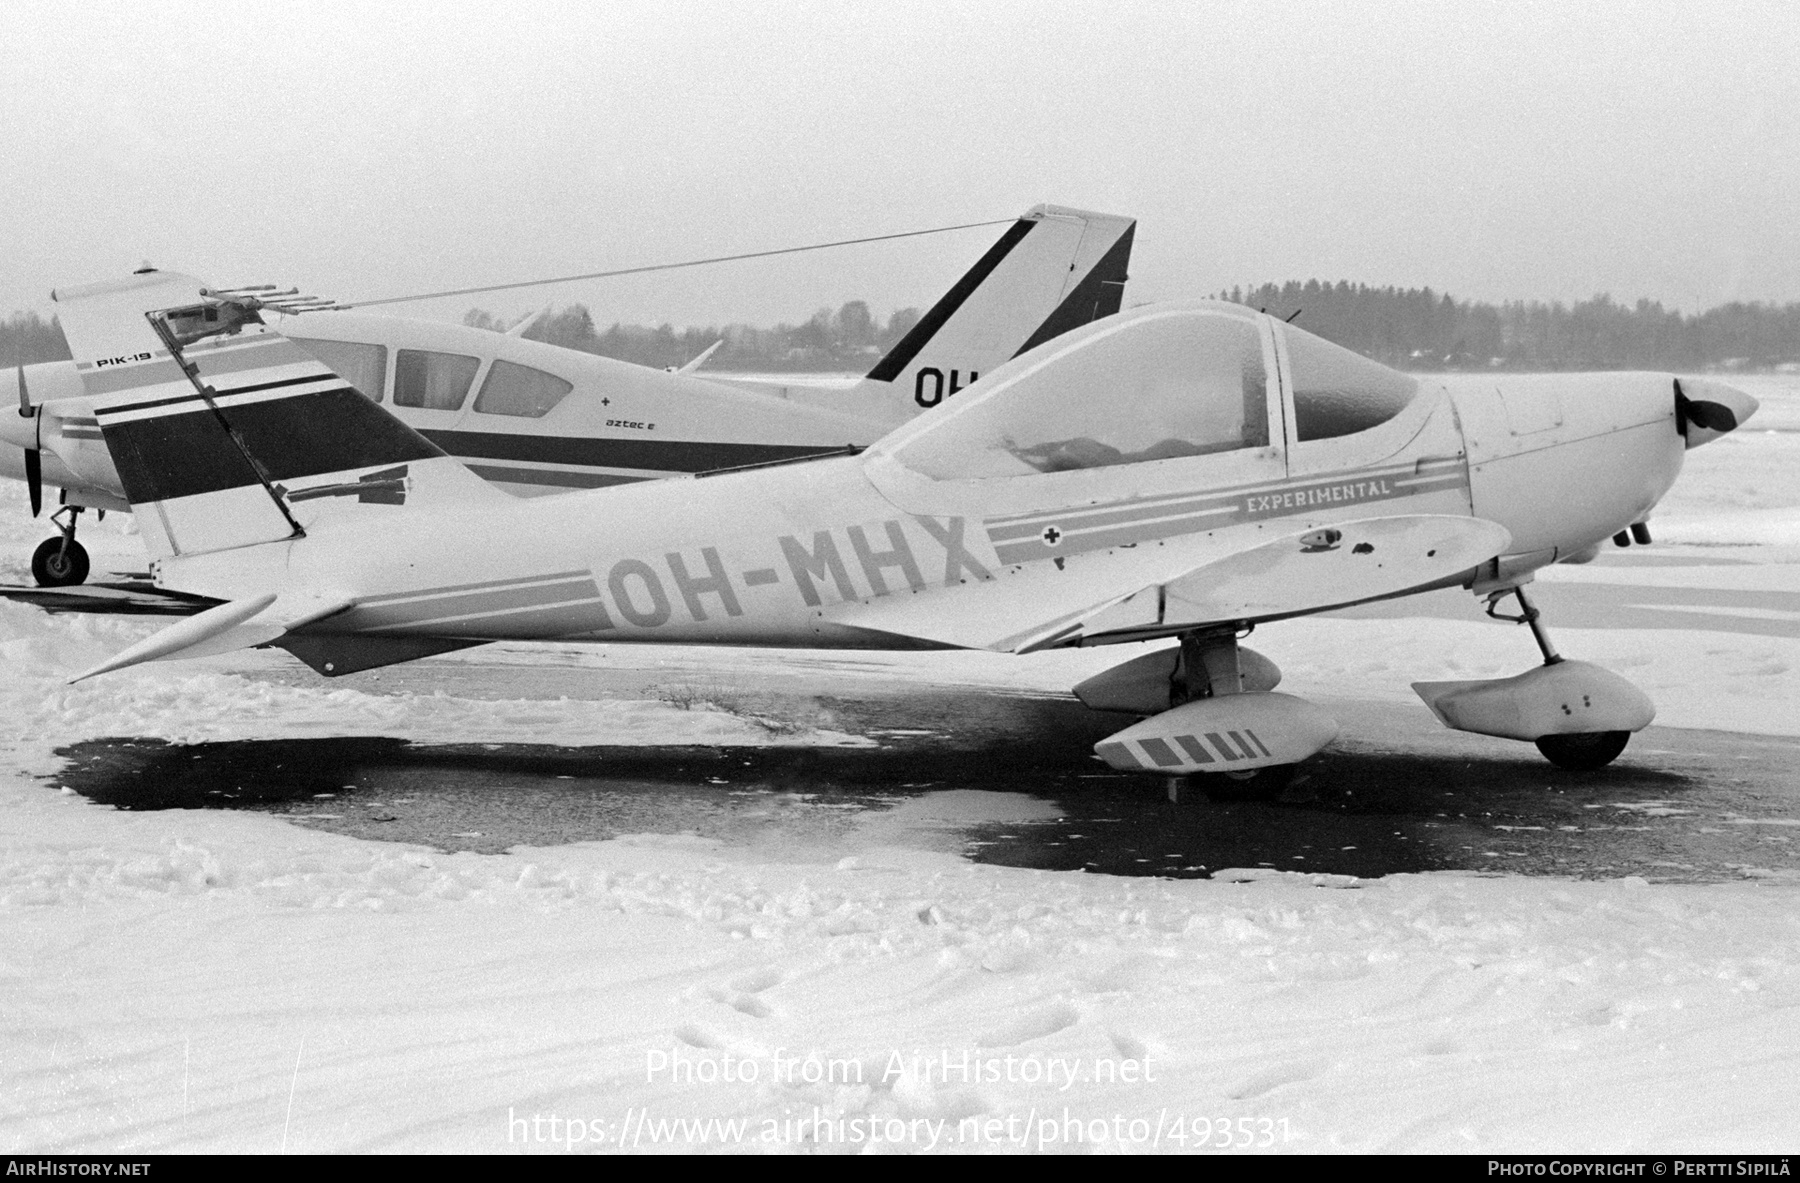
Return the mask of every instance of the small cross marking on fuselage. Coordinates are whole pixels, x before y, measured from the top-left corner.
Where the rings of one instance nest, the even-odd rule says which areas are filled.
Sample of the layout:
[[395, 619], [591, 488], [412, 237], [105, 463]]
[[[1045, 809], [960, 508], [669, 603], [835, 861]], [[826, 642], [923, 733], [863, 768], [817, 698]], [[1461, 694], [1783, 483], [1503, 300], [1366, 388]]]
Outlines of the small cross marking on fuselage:
[[1046, 545], [1053, 547], [1057, 546], [1063, 537], [1063, 533], [1055, 526], [1050, 526], [1045, 529], [1041, 535], [1042, 539]]

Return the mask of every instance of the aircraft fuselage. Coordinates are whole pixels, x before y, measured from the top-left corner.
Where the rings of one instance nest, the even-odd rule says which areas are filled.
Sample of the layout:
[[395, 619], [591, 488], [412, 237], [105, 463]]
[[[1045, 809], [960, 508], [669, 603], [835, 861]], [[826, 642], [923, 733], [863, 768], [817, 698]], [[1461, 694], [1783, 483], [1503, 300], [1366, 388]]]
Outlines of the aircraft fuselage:
[[[882, 648], [918, 646], [919, 639], [880, 631], [859, 608], [905, 597], [922, 609], [949, 590], [977, 583], [1081, 581], [1107, 565], [1140, 562], [1153, 549], [1177, 548], [1193, 564], [1272, 535], [1390, 514], [1474, 515], [1504, 525], [1515, 541], [1493, 572], [1467, 568], [1435, 581], [1439, 586], [1523, 575], [1533, 567], [1581, 553], [1642, 518], [1678, 474], [1683, 452], [1666, 374], [1509, 377], [1435, 380], [1399, 449], [1361, 466], [1291, 473], [1276, 448], [1258, 458], [1194, 458], [1127, 486], [1110, 470], [1073, 474], [1064, 504], [1014, 507], [986, 482], [921, 482], [874, 454], [435, 513], [429, 510], [272, 546], [166, 559], [157, 567], [159, 582], [224, 599], [300, 585], [355, 599], [355, 608], [317, 627], [327, 631], [487, 640], [554, 637], [572, 640]], [[1571, 405], [1558, 424], [1540, 427], [1502, 400], [1519, 390], [1542, 403], [1552, 391]], [[1190, 621], [1122, 629], [1119, 640], [1177, 632]], [[1260, 459], [1265, 478], [1217, 484], [1218, 470], [1252, 471]]]

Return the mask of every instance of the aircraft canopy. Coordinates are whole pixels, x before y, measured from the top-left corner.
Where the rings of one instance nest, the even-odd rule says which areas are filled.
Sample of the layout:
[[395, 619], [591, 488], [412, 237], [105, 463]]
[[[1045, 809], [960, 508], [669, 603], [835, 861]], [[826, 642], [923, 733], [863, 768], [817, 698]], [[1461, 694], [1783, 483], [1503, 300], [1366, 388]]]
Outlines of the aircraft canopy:
[[1298, 442], [1329, 439], [1367, 430], [1391, 419], [1410, 403], [1420, 387], [1418, 380], [1295, 327], [1283, 325], [1295, 411], [1295, 437]]
[[1269, 381], [1257, 313], [1231, 304], [1149, 309], [1107, 319], [1007, 363], [957, 403], [919, 421], [917, 432], [896, 447], [895, 459], [912, 470], [937, 479], [1008, 477], [1182, 458], [1268, 445]]

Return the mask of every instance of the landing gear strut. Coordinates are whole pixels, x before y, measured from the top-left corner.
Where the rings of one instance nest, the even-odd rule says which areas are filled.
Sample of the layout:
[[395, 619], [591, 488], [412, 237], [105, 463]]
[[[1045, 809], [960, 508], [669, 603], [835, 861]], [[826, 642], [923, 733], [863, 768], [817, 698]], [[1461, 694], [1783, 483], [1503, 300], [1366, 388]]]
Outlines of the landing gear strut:
[[1180, 648], [1143, 654], [1075, 686], [1075, 695], [1092, 708], [1148, 716], [1095, 745], [1096, 755], [1115, 770], [1163, 775], [1173, 800], [1179, 800], [1185, 788], [1238, 798], [1277, 796], [1289, 780], [1293, 766], [1323, 749], [1339, 733], [1336, 721], [1312, 703], [1274, 690], [1281, 672], [1270, 660], [1237, 644], [1247, 627], [1223, 626], [1180, 634]]
[[[1545, 665], [1554, 665], [1564, 660], [1556, 651], [1540, 621], [1541, 612], [1529, 601], [1522, 585], [1511, 589], [1494, 593], [1489, 596], [1485, 611], [1490, 618], [1528, 625], [1543, 656]], [[1516, 616], [1498, 611], [1499, 602], [1509, 593], [1517, 599], [1521, 612]]]
[[56, 587], [77, 585], [85, 582], [90, 570], [90, 560], [85, 548], [74, 538], [81, 506], [65, 505], [50, 516], [60, 531], [60, 536], [46, 540], [37, 547], [32, 557], [31, 568], [34, 577], [39, 586]]
[[[1195, 700], [1243, 693], [1243, 678], [1237, 628], [1226, 630], [1198, 631], [1180, 635], [1180, 662], [1170, 688], [1170, 707], [1175, 707]], [[1172, 778], [1167, 789], [1171, 802], [1180, 800], [1179, 779], [1201, 788], [1211, 800], [1274, 800], [1287, 788], [1295, 775], [1296, 764], [1280, 764], [1251, 769], [1192, 773], [1184, 778]]]

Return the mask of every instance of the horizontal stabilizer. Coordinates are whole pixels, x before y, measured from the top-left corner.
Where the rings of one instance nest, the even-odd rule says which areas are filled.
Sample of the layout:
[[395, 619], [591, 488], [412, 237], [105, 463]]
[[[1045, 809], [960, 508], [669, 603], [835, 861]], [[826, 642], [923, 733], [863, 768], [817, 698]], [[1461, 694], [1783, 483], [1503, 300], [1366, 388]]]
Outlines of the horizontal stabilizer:
[[724, 343], [725, 339], [721, 338], [690, 360], [679, 367], [672, 368], [672, 372], [679, 374], [690, 374], [698, 370]]
[[72, 678], [71, 684], [105, 673], [140, 663], [174, 656], [221, 637], [239, 628], [272, 605], [277, 597], [274, 592], [252, 598], [227, 602], [185, 619], [133, 645], [114, 657]]

